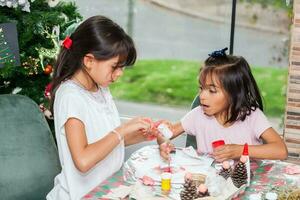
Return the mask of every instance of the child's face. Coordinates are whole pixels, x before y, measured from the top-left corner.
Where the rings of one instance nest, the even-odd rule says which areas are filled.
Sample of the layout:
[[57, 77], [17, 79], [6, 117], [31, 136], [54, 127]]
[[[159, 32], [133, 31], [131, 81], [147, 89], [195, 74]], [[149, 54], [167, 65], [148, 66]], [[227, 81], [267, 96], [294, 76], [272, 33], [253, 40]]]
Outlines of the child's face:
[[119, 62], [119, 56], [116, 56], [107, 60], [99, 60], [93, 59], [93, 63], [90, 65], [89, 72], [90, 76], [92, 77], [95, 82], [103, 87], [107, 87], [108, 86], [115, 81], [124, 74], [123, 73], [124, 68], [118, 67], [117, 66]]
[[200, 92], [199, 90], [200, 103], [202, 107], [205, 114], [209, 116], [214, 116], [218, 119], [224, 119], [224, 114], [227, 114], [228, 102], [225, 92], [221, 86], [219, 81], [216, 77], [215, 75], [209, 76], [211, 75], [208, 75], [205, 80], [205, 84], [200, 82]]

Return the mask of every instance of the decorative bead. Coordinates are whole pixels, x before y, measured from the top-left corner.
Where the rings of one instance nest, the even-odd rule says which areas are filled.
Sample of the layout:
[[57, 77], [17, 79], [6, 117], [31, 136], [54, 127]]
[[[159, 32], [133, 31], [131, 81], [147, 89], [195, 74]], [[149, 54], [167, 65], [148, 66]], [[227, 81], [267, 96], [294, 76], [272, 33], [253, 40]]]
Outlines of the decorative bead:
[[207, 191], [207, 186], [204, 184], [200, 184], [198, 187], [198, 191], [201, 193], [206, 193]]
[[224, 169], [229, 169], [231, 167], [229, 162], [227, 161], [223, 161], [222, 165]]

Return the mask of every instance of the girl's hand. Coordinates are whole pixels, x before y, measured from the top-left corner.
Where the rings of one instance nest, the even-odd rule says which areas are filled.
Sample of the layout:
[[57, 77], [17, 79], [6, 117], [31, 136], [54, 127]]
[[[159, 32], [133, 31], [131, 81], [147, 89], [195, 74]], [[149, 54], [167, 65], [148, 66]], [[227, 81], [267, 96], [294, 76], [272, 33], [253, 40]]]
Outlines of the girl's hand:
[[144, 118], [146, 119], [142, 119], [151, 124], [150, 129], [146, 131], [146, 130], [143, 131], [143, 135], [144, 135], [146, 140], [152, 140], [156, 139], [159, 133], [157, 129], [158, 123], [159, 122], [154, 122], [149, 118]]
[[156, 139], [160, 134], [161, 136], [161, 134], [158, 129], [158, 127], [160, 124], [164, 124], [167, 125], [168, 128], [172, 127], [172, 125], [169, 121], [165, 120], [161, 120], [154, 122], [150, 120], [152, 119], [144, 119], [145, 121], [150, 123], [151, 125], [151, 127], [149, 131], [144, 131], [144, 135], [146, 136], [147, 140], [152, 140]]
[[144, 134], [148, 132], [150, 132], [152, 124], [153, 124], [152, 120], [150, 118], [140, 117], [136, 117], [128, 121], [120, 126], [116, 128], [116, 132], [117, 131], [124, 137], [131, 134], [137, 133]]
[[243, 147], [242, 145], [230, 144], [225, 144], [227, 145], [223, 145], [216, 148], [214, 148], [214, 150], [212, 154], [215, 160], [219, 162], [222, 162], [229, 159], [237, 159], [242, 155]]
[[170, 156], [169, 155], [171, 151], [175, 149], [174, 145], [170, 143], [166, 142], [163, 143], [159, 145], [160, 154], [163, 159], [168, 160], [170, 159]]

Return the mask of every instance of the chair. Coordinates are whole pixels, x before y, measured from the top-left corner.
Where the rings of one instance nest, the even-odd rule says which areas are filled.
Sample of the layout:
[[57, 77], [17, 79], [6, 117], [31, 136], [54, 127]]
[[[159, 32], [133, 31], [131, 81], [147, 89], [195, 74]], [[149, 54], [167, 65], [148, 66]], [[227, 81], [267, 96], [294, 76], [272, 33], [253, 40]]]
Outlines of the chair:
[[[186, 147], [191, 146], [195, 149], [197, 149], [197, 145], [195, 136], [189, 135], [187, 135], [186, 143]], [[198, 94], [194, 99], [191, 105], [191, 109], [192, 109], [200, 105], [200, 101], [199, 96]]]
[[60, 171], [60, 165], [56, 146], [52, 135], [44, 116], [40, 111], [36, 103], [29, 98], [21, 95], [3, 94], [5, 95], [0, 95], [0, 161], [0, 199], [11, 200], [19, 199], [26, 200], [38, 200], [45, 199], [48, 192], [53, 188], [54, 178]]

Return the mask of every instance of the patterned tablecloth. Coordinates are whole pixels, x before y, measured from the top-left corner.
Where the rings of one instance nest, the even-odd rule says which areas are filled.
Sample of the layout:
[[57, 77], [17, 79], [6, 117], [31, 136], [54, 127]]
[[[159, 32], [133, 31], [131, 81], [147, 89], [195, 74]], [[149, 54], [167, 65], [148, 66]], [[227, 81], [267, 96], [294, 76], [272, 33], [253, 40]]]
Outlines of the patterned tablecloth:
[[[286, 168], [287, 166], [291, 167], [295, 164], [279, 161], [274, 161], [265, 160], [261, 161], [251, 162], [251, 170], [253, 173], [250, 186], [246, 189], [244, 193], [239, 195], [235, 200], [248, 200], [250, 195], [256, 193], [265, 194], [265, 193], [274, 191], [281, 187], [285, 187], [293, 185], [300, 186], [300, 175], [290, 175], [286, 174]], [[130, 184], [124, 180], [123, 175], [123, 169], [121, 169], [99, 185], [86, 195], [83, 199], [86, 200], [94, 200], [98, 199], [107, 200], [104, 198], [102, 198], [103, 195], [109, 193], [110, 189], [115, 188], [121, 185], [125, 185], [129, 186]], [[143, 149], [152, 148], [148, 146], [137, 151], [142, 153]], [[137, 154], [134, 152], [135, 160]], [[130, 162], [131, 157], [130, 159], [126, 162]]]

